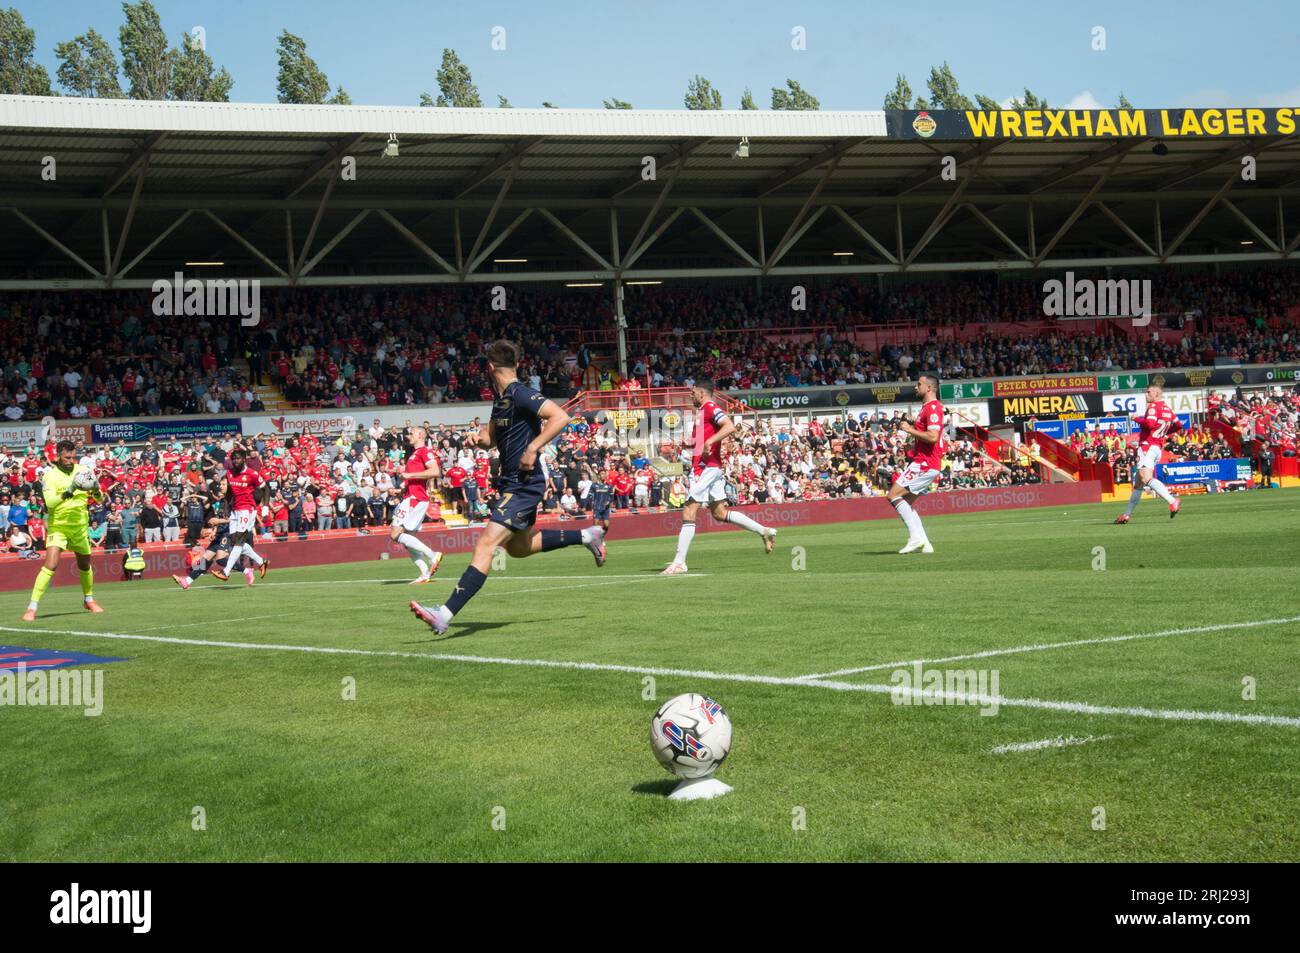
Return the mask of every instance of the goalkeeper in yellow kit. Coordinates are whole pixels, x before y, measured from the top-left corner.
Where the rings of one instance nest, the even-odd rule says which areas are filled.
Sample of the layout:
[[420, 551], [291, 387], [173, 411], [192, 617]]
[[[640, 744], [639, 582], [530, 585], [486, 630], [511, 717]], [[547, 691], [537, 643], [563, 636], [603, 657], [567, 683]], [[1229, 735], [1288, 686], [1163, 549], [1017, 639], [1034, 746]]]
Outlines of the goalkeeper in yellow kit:
[[62, 551], [68, 549], [75, 553], [86, 610], [95, 613], [104, 611], [93, 599], [93, 574], [90, 556], [88, 497], [101, 498], [101, 493], [97, 485], [87, 489], [77, 486], [74, 480], [77, 464], [75, 444], [63, 439], [57, 444], [55, 464], [46, 468], [41, 477], [44, 499], [48, 513], [47, 547], [43, 565], [36, 578], [28, 608], [22, 621], [35, 621], [38, 605], [58, 567]]

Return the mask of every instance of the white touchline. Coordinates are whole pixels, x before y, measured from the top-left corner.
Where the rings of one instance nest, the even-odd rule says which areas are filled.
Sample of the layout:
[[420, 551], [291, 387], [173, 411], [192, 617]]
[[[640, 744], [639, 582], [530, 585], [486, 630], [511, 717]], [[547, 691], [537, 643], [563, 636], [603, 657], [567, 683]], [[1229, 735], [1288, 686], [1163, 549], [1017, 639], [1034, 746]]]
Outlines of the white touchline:
[[1091, 715], [1134, 717], [1164, 720], [1234, 723], [1300, 728], [1300, 717], [1211, 711], [1104, 706], [1081, 702], [1010, 698], [973, 693], [903, 689], [891, 685], [854, 683], [798, 678], [575, 661], [489, 657], [443, 653], [423, 653], [259, 643], [248, 643], [75, 630], [37, 629], [0, 625], [0, 631], [163, 643], [188, 646], [408, 659], [585, 671], [598, 671], [780, 686], [820, 688], [833, 691], [890, 694], [905, 691], [917, 699], [942, 699], [966, 705], [1017, 707]]
[[798, 676], [798, 680], [811, 681], [873, 671], [910, 667], [919, 664], [925, 665], [986, 658], [998, 656], [1145, 639], [1159, 638], [1285, 624], [1300, 623], [1300, 615], [1291, 617], [1222, 624], [1107, 637], [1048, 643], [1033, 644], [960, 655], [882, 663]]
[[1091, 742], [1109, 740], [1115, 736], [1109, 735], [1094, 736], [1090, 735], [1085, 737], [1063, 736], [1035, 741], [1013, 743], [997, 746], [990, 749], [988, 753], [999, 754], [1034, 751], [1049, 748], [1083, 745]]

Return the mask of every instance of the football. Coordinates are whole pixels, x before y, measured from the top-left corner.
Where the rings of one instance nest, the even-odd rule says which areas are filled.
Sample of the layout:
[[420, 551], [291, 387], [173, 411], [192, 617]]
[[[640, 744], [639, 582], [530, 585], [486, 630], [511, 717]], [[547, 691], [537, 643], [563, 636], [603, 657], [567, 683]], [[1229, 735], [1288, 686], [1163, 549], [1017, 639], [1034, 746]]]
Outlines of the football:
[[668, 700], [656, 711], [651, 724], [651, 746], [657, 760], [670, 772], [682, 779], [698, 779], [712, 774], [728, 755], [732, 740], [732, 723], [719, 703], [701, 694], [687, 693]]
[[78, 467], [73, 474], [72, 480], [75, 486], [83, 490], [89, 490], [93, 488], [98, 484], [95, 475], [92, 470], [84, 467]]

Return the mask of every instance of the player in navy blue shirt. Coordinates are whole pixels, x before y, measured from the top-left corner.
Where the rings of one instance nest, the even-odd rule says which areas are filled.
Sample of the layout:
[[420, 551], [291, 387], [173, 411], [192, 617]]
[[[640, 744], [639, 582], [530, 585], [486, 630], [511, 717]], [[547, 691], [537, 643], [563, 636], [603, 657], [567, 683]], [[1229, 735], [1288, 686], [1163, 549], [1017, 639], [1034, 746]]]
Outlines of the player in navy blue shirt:
[[610, 521], [610, 513], [613, 495], [613, 489], [607, 481], [605, 476], [602, 472], [597, 477], [590, 489], [593, 519], [599, 526], [608, 532]]
[[501, 546], [510, 556], [519, 558], [573, 545], [585, 545], [593, 554], [598, 568], [605, 563], [604, 529], [598, 525], [579, 530], [539, 530], [534, 527], [537, 509], [545, 495], [548, 479], [546, 464], [540, 452], [570, 423], [570, 416], [554, 402], [517, 379], [519, 348], [510, 341], [495, 341], [484, 352], [496, 397], [488, 424], [469, 440], [471, 445], [498, 450], [500, 469], [494, 485], [499, 494], [492, 503], [488, 524], [479, 537], [470, 563], [445, 604], [433, 607], [410, 602], [411, 611], [439, 634], [446, 633], [452, 619], [477, 592], [486, 580], [495, 550]]

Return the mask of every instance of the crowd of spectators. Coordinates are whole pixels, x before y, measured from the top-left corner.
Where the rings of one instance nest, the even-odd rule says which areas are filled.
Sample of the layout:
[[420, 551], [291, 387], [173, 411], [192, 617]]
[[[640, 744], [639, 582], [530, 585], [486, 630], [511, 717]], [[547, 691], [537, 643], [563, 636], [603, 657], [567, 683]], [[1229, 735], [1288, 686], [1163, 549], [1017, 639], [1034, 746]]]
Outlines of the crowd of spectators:
[[[521, 377], [551, 397], [564, 397], [589, 384], [614, 322], [605, 292], [508, 289], [505, 310], [495, 310], [488, 286], [265, 290], [260, 324], [244, 329], [233, 319], [156, 317], [148, 292], [42, 292], [0, 297], [0, 410], [8, 421], [262, 412], [256, 386], [270, 383], [296, 404], [336, 407], [419, 405], [491, 399], [480, 342], [506, 336], [522, 344]], [[845, 280], [808, 284], [805, 310], [793, 311], [788, 287], [631, 288], [627, 304], [631, 375], [653, 385], [687, 382], [706, 373], [730, 389], [891, 382], [933, 371], [946, 379], [1214, 364], [1219, 359], [1255, 363], [1300, 361], [1300, 340], [1288, 314], [1300, 299], [1300, 277], [1292, 270], [1246, 270], [1217, 276], [1171, 272], [1153, 278], [1153, 310], [1181, 332], [1155, 341], [1148, 335], [1074, 333], [1068, 320], [1045, 334], [968, 333], [959, 341], [941, 331], [996, 322], [1043, 321], [1042, 281], [986, 275], [904, 282]], [[928, 327], [932, 335], [922, 343], [884, 343], [868, 349], [853, 329], [901, 323]], [[819, 329], [800, 338], [786, 332], [797, 327]], [[1234, 319], [1208, 326], [1203, 317]]]
[[[376, 424], [367, 430], [329, 435], [227, 437], [204, 440], [153, 440], [133, 449], [120, 440], [113, 447], [79, 448], [82, 464], [95, 468], [105, 499], [90, 506], [91, 542], [109, 551], [142, 543], [180, 541], [191, 545], [229, 519], [223, 478], [229, 452], [241, 444], [269, 487], [257, 531], [279, 537], [333, 529], [365, 534], [389, 524], [404, 492], [402, 467], [408, 448], [403, 430]], [[898, 428], [905, 412], [885, 410], [790, 423], [742, 417], [725, 458], [729, 497], [739, 505], [882, 495], [905, 464], [909, 438]], [[615, 510], [635, 511], [679, 507], [685, 504], [691, 451], [681, 438], [616, 430], [604, 414], [575, 418], [547, 451], [551, 478], [542, 510], [561, 519], [587, 519], [598, 489], [610, 493]], [[1168, 440], [1168, 459], [1212, 459], [1233, 457], [1294, 456], [1300, 419], [1300, 397], [1294, 387], [1211, 395], [1206, 418]], [[498, 460], [469, 439], [479, 426], [477, 418], [465, 426], [426, 426], [443, 474], [429, 488], [446, 510], [472, 522], [485, 519], [494, 494]], [[0, 552], [31, 556], [43, 549], [46, 531], [40, 478], [54, 451], [31, 442], [22, 450], [0, 447]], [[1011, 461], [994, 461], [960, 430], [949, 430], [937, 490], [1037, 483], [1043, 477], [1036, 459], [1022, 455]], [[1068, 442], [1082, 457], [1112, 465], [1117, 483], [1129, 482], [1137, 458], [1133, 438], [1113, 428], [1074, 433]], [[1236, 430], [1245, 448], [1239, 451], [1211, 421], [1221, 421]], [[442, 519], [440, 507], [433, 507], [430, 519]]]
[[[389, 524], [404, 494], [402, 467], [408, 448], [402, 428], [372, 428], [328, 437], [263, 435], [186, 441], [149, 439], [143, 446], [78, 447], [81, 465], [95, 468], [104, 499], [89, 506], [91, 543], [110, 551], [144, 543], [182, 541], [193, 546], [204, 531], [218, 530], [229, 517], [224, 480], [228, 455], [238, 444], [267, 482], [267, 496], [259, 514], [259, 532], [279, 537], [338, 528], [364, 535]], [[883, 494], [905, 462], [906, 436], [897, 428], [903, 414], [883, 412], [863, 421], [850, 417], [823, 424], [816, 420], [791, 427], [767, 422], [743, 423], [728, 455], [729, 494], [736, 503], [763, 503]], [[677, 439], [650, 446], [597, 421], [577, 417], [548, 451], [551, 477], [542, 510], [563, 519], [583, 517], [592, 507], [594, 487], [607, 484], [616, 510], [678, 507], [685, 504], [691, 452]], [[443, 473], [429, 488], [447, 509], [471, 522], [485, 519], [494, 494], [497, 458], [471, 442], [478, 420], [464, 427], [430, 426], [429, 439]], [[32, 442], [22, 451], [0, 450], [0, 552], [35, 553], [44, 547], [45, 531], [40, 479], [53, 457], [52, 444], [42, 448]], [[1036, 482], [1034, 468], [997, 464], [981, 456], [968, 440], [951, 441], [937, 489]], [[647, 453], [659, 455], [669, 466], [653, 468]], [[442, 519], [436, 506], [430, 518]]]

